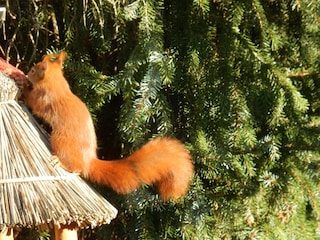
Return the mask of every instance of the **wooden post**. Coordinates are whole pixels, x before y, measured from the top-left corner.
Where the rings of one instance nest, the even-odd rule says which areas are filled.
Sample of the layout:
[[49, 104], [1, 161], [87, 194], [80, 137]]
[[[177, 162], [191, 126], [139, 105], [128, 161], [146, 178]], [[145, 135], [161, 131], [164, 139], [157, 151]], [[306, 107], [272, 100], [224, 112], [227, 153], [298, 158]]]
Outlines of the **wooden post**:
[[14, 240], [13, 233], [13, 229], [11, 228], [4, 227], [0, 232], [0, 240]]
[[61, 225], [60, 227], [56, 225], [55, 226], [55, 240], [78, 240], [77, 232], [77, 228], [75, 226], [69, 225]]

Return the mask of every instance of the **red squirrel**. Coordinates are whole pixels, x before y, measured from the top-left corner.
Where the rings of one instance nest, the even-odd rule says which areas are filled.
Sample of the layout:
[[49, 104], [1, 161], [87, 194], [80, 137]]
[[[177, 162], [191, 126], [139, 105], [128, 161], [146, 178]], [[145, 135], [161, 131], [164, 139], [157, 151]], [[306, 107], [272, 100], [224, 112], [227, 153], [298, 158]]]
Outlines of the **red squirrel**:
[[97, 147], [97, 143], [93, 121], [85, 104], [75, 95], [71, 91], [68, 83], [63, 74], [63, 63], [67, 54], [63, 51], [57, 54], [51, 54], [44, 56], [43, 60], [32, 67], [28, 74], [28, 80], [32, 83], [32, 88], [29, 87], [22, 89], [23, 95], [26, 103], [34, 114], [43, 119], [51, 126], [52, 130], [50, 140], [52, 154], [57, 157], [62, 167], [71, 172], [75, 172], [96, 183], [105, 185], [110, 187], [117, 192], [123, 194], [131, 192], [138, 188], [144, 183], [155, 186], [164, 201], [171, 199], [176, 200], [185, 195], [189, 187], [193, 172], [193, 165], [190, 153], [181, 142], [175, 139], [167, 137], [161, 137], [151, 140], [127, 158], [119, 160], [113, 160], [107, 161], [98, 159], [96, 151]]

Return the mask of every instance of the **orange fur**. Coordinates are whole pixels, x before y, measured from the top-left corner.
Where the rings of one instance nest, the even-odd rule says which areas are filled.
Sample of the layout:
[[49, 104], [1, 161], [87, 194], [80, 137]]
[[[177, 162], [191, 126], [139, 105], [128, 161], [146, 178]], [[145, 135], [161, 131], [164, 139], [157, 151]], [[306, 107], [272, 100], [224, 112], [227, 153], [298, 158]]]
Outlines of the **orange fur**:
[[171, 138], [157, 138], [150, 141], [140, 149], [127, 158], [119, 160], [107, 161], [99, 160], [96, 155], [96, 150], [97, 146], [94, 126], [89, 111], [83, 102], [71, 92], [69, 85], [63, 75], [62, 65], [66, 55], [64, 51], [59, 54], [53, 54], [47, 55], [28, 72], [28, 79], [33, 84], [32, 88], [23, 89], [23, 93], [26, 102], [33, 112], [33, 113], [47, 121], [52, 126], [51, 140], [51, 146], [53, 154], [57, 156], [62, 166], [68, 171], [81, 173], [84, 177], [90, 179], [91, 181], [109, 186], [117, 192], [122, 193], [128, 193], [140, 187], [143, 183], [156, 185], [163, 200], [176, 199], [186, 194], [188, 189], [193, 172], [193, 166], [190, 154], [179, 141]]

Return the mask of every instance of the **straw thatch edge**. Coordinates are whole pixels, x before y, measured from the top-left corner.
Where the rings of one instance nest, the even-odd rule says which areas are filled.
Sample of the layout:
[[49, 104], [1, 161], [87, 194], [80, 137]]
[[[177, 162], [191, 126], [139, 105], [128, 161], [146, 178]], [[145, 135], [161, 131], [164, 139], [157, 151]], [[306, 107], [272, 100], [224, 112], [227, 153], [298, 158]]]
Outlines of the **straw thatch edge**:
[[[17, 95], [15, 82], [0, 72], [0, 95], [2, 96], [0, 104], [0, 229], [7, 227], [26, 227], [45, 226], [72, 224], [80, 228], [93, 228], [103, 224], [107, 224], [116, 217], [117, 213], [116, 209], [94, 189], [85, 182], [81, 177], [74, 173], [70, 173], [59, 167], [53, 165], [50, 160], [52, 156], [50, 151], [49, 136], [40, 126], [29, 111], [24, 105], [20, 105], [14, 100]], [[8, 86], [11, 90], [5, 89]]]

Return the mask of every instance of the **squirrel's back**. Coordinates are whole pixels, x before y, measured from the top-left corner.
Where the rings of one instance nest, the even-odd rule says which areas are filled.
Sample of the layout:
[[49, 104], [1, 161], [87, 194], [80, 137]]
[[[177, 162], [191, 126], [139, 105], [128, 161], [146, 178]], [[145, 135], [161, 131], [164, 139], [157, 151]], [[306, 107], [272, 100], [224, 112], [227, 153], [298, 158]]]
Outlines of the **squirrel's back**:
[[50, 54], [45, 56], [42, 61], [33, 66], [28, 75], [28, 79], [32, 82], [33, 88], [30, 93], [26, 93], [27, 97], [25, 97], [28, 106], [32, 109], [33, 113], [45, 120], [51, 126], [52, 130], [50, 141], [53, 154], [57, 155], [63, 167], [72, 172], [81, 172], [88, 167], [92, 159], [96, 158], [96, 147], [97, 149], [96, 137], [93, 122], [89, 112], [85, 104], [75, 95], [71, 91], [67, 81], [63, 75], [62, 66], [64, 60], [66, 56], [64, 52], [57, 54]]

